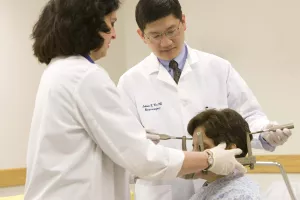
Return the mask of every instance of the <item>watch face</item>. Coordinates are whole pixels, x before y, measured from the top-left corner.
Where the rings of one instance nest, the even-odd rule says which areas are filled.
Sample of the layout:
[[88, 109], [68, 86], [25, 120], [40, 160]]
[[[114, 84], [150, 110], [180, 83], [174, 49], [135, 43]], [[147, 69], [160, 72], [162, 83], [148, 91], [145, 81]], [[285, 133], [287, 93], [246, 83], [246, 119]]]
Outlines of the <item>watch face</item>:
[[208, 162], [210, 165], [213, 164], [213, 157], [210, 155], [208, 158]]

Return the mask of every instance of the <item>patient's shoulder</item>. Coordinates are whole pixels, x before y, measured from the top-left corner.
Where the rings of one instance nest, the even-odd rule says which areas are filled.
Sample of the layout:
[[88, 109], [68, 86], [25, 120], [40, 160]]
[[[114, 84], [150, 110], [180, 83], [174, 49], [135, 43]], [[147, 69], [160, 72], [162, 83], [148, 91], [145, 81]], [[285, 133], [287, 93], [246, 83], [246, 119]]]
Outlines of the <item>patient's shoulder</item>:
[[261, 200], [260, 194], [254, 191], [251, 191], [251, 189], [234, 189], [224, 192], [224, 191], [219, 193], [217, 196], [218, 197], [213, 199], [215, 200], [223, 199], [232, 200]]
[[199, 189], [199, 191], [189, 200], [202, 200], [206, 199], [215, 200], [225, 199], [229, 200], [258, 200], [262, 199], [260, 197], [259, 186], [249, 178], [248, 177], [243, 175], [236, 174], [234, 175], [230, 175], [223, 178], [219, 179], [212, 183]]
[[216, 199], [226, 199], [253, 200], [257, 200], [261, 199], [260, 196], [259, 185], [246, 176], [242, 175], [235, 177], [233, 177], [227, 181], [221, 182], [219, 184], [220, 189], [218, 193], [218, 198]]

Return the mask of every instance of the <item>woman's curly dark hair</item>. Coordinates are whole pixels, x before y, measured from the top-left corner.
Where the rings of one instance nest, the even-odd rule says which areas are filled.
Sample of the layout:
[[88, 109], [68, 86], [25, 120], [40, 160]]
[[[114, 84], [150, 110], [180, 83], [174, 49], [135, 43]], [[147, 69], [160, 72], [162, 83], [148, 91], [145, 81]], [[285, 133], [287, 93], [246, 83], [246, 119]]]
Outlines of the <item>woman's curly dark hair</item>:
[[109, 33], [110, 30], [103, 18], [108, 14], [118, 9], [120, 5], [120, 0], [50, 0], [44, 8], [40, 16], [33, 29], [32, 35], [33, 41], [34, 39], [33, 48], [34, 54], [41, 63], [49, 64], [52, 58], [59, 56], [86, 55], [92, 50], [102, 47], [104, 40], [97, 32], [102, 32]]
[[[239, 113], [231, 109], [216, 110], [214, 109], [209, 109], [200, 113], [190, 120], [188, 127], [188, 133], [193, 136], [194, 131], [197, 127], [202, 126], [204, 127], [206, 136], [209, 138], [211, 138], [216, 146], [225, 141], [228, 147], [231, 144], [236, 144], [237, 148], [240, 148], [243, 152], [242, 154], [235, 157], [244, 157], [248, 154], [247, 143], [247, 139], [246, 134], [250, 132], [249, 126], [248, 124]], [[250, 140], [252, 140], [252, 135], [250, 135]]]

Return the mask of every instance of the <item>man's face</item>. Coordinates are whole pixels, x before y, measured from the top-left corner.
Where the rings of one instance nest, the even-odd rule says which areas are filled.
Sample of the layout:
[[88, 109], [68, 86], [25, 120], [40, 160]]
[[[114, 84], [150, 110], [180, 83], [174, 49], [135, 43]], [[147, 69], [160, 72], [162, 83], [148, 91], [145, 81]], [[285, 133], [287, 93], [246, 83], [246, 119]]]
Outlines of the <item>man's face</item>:
[[142, 32], [139, 28], [138, 33], [139, 35], [150, 48], [155, 55], [159, 58], [163, 60], [171, 60], [178, 56], [183, 48], [184, 42], [184, 32], [186, 28], [185, 16], [183, 15], [181, 20], [177, 19], [172, 15], [168, 16], [160, 19], [146, 25], [144, 32]]

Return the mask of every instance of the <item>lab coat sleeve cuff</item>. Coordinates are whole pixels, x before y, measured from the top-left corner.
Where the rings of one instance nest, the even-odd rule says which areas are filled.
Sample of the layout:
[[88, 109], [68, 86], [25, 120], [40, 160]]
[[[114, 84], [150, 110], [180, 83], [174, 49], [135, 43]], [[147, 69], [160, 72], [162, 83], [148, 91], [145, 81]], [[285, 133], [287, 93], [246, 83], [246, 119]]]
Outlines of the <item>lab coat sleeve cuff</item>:
[[272, 146], [260, 135], [259, 134], [259, 139], [261, 143], [263, 148], [268, 151], [273, 152], [275, 149], [276, 148]]
[[169, 166], [167, 171], [166, 169], [166, 172], [163, 177], [164, 180], [169, 179], [173, 179], [178, 176], [179, 173], [183, 165], [184, 160], [185, 156], [183, 151], [175, 149], [168, 148], [170, 157], [169, 160]]

